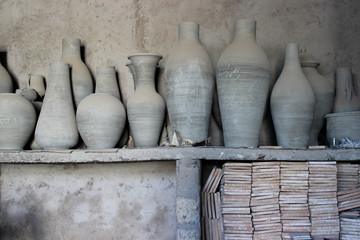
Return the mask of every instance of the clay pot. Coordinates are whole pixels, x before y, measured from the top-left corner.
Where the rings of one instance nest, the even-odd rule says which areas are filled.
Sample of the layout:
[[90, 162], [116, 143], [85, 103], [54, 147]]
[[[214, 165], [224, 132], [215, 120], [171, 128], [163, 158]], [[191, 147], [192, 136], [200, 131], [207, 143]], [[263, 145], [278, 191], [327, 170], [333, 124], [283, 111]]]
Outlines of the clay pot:
[[114, 148], [118, 142], [120, 138], [124, 128], [126, 120], [126, 113], [123, 105], [118, 98], [106, 93], [96, 93], [88, 96], [82, 100], [77, 109], [76, 116], [76, 120], [79, 132], [88, 149], [99, 149]]
[[325, 116], [327, 123], [326, 131], [327, 135], [327, 139], [330, 143], [334, 143], [332, 139], [335, 139], [335, 145], [339, 144], [340, 140], [343, 138], [348, 138], [354, 141], [360, 142], [360, 111], [354, 111], [350, 112], [345, 112], [328, 114]]
[[41, 99], [42, 98], [43, 98], [45, 94], [46, 89], [45, 88], [45, 84], [44, 79], [41, 75], [35, 74], [29, 74], [28, 77], [27, 84], [27, 88], [30, 88], [35, 90]]
[[334, 113], [345, 112], [355, 111], [359, 111], [360, 109], [360, 99], [355, 95], [353, 87], [352, 75], [351, 68], [347, 67], [336, 68], [336, 84], [334, 106]]
[[319, 145], [318, 140], [319, 133], [323, 126], [325, 122], [325, 115], [332, 112], [333, 107], [334, 103], [334, 86], [331, 81], [328, 80], [319, 73], [317, 69], [320, 63], [314, 60], [310, 54], [301, 54], [300, 57], [302, 69], [307, 79], [310, 83], [314, 92], [316, 102], [315, 106], [315, 110], [311, 128], [309, 141], [309, 145], [314, 146]]
[[13, 83], [11, 77], [5, 68], [0, 64], [0, 93], [12, 93], [13, 91]]
[[136, 78], [134, 78], [135, 84], [135, 92], [129, 99], [127, 105], [127, 110], [131, 133], [134, 141], [135, 147], [153, 147], [158, 146], [159, 139], [164, 120], [165, 112], [165, 103], [161, 96], [155, 91], [155, 72], [157, 63], [163, 56], [146, 53], [141, 53], [139, 54], [135, 54], [128, 57], [132, 62], [136, 73]]
[[298, 44], [296, 43], [289, 43], [286, 47], [285, 64], [281, 74], [274, 87], [271, 95], [270, 104], [276, 135], [278, 145], [279, 145], [285, 148], [307, 148], [308, 146], [310, 132], [315, 108], [315, 96], [312, 87], [302, 71], [300, 64]]
[[192, 22], [184, 22], [179, 24], [178, 29], [178, 42], [170, 54], [165, 67], [165, 83], [167, 107], [169, 115], [172, 132], [177, 131], [183, 138], [198, 142], [202, 141], [209, 136], [209, 128], [214, 90], [214, 69], [210, 58], [206, 50], [201, 44], [199, 38], [199, 24]]
[[235, 26], [234, 38], [232, 42], [223, 52], [218, 60], [216, 78], [218, 96], [221, 115], [224, 138], [225, 147], [258, 147], [261, 126], [263, 119], [266, 101], [269, 89], [270, 79], [270, 69], [268, 60], [266, 54], [256, 42], [256, 21], [248, 19], [243, 19], [236, 21]]
[[29, 139], [34, 130], [36, 122], [36, 113], [34, 108], [32, 104], [26, 99], [19, 94], [7, 93], [1, 93], [0, 96], [0, 138], [0, 149], [15, 150], [21, 150], [25, 145]]
[[62, 62], [52, 62], [50, 64], [49, 73], [47, 79], [47, 90], [43, 102], [42, 108], [39, 117], [35, 132], [36, 143], [44, 149], [68, 149], [74, 147], [77, 143], [79, 138], [76, 123], [74, 107], [71, 90], [69, 64]]
[[100, 66], [96, 68], [96, 85], [95, 92], [98, 93], [106, 93], [111, 95], [119, 99], [120, 99], [120, 95], [118, 86], [116, 78], [116, 74], [115, 67], [113, 66]]
[[76, 109], [82, 99], [91, 94], [94, 90], [92, 78], [88, 68], [84, 63], [81, 58], [80, 49], [80, 39], [76, 38], [62, 38], [62, 52], [61, 61], [66, 62], [70, 64], [71, 70], [71, 78], [72, 90], [74, 98], [75, 107]]

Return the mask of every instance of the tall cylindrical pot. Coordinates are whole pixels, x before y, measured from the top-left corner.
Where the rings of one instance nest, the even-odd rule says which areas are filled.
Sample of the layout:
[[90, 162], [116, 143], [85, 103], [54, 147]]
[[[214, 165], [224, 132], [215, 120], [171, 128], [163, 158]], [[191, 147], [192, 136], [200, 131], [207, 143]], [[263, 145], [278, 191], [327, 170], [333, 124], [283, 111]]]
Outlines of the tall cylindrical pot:
[[93, 93], [94, 89], [92, 78], [89, 70], [81, 58], [81, 50], [80, 39], [76, 38], [70, 38], [62, 38], [62, 52], [61, 61], [66, 62], [70, 64], [71, 70], [71, 78], [72, 90], [74, 98], [75, 107], [77, 108], [82, 99], [89, 95], [89, 94]]
[[297, 43], [289, 43], [286, 47], [285, 63], [282, 71], [272, 91], [270, 102], [271, 112], [273, 119], [277, 141], [279, 145], [285, 148], [307, 148], [308, 146], [311, 127], [315, 108], [315, 96], [312, 88], [309, 82], [306, 78], [301, 68], [299, 56], [299, 47]]
[[355, 95], [353, 86], [352, 71], [350, 67], [342, 67], [336, 69], [336, 75], [335, 92], [334, 109], [334, 113], [346, 112], [355, 111], [360, 111], [360, 99]]
[[127, 111], [131, 132], [134, 142], [135, 147], [157, 147], [164, 120], [165, 112], [165, 103], [161, 96], [155, 91], [155, 74], [157, 62], [163, 57], [159, 55], [142, 53], [140, 54], [135, 54], [128, 57], [132, 61], [136, 74], [136, 78], [134, 78], [135, 84], [135, 92], [129, 99], [127, 105]]
[[38, 120], [35, 132], [36, 143], [44, 149], [68, 149], [73, 147], [77, 144], [79, 136], [76, 124], [75, 114], [70, 81], [69, 68], [69, 64], [62, 62], [50, 62], [49, 73], [47, 79], [47, 90], [44, 98], [42, 108]]
[[13, 91], [13, 83], [10, 75], [4, 67], [3, 67], [0, 62], [0, 93], [12, 93]]
[[319, 133], [323, 126], [325, 122], [325, 115], [332, 112], [333, 107], [334, 103], [334, 93], [335, 91], [333, 83], [324, 77], [318, 72], [317, 67], [321, 64], [314, 60], [310, 54], [301, 54], [300, 57], [302, 69], [307, 79], [310, 83], [314, 92], [315, 96], [315, 108], [314, 115], [311, 128], [309, 140], [309, 145], [314, 146], [319, 145], [318, 140]]
[[165, 82], [166, 98], [167, 108], [169, 115], [172, 132], [177, 131], [183, 138], [198, 142], [207, 138], [209, 134], [209, 128], [215, 83], [214, 78], [214, 69], [210, 58], [206, 50], [199, 41], [199, 24], [192, 22], [184, 22], [179, 24], [178, 29], [178, 41], [174, 49], [171, 51], [165, 67]]
[[256, 21], [248, 19], [242, 19], [235, 22], [234, 40], [222, 53], [218, 61], [216, 71], [216, 79], [218, 96], [222, 122], [224, 138], [225, 147], [258, 147], [261, 126], [263, 119], [266, 101], [269, 89], [270, 79], [270, 69], [268, 59], [264, 51], [256, 42]]
[[343, 138], [347, 138], [352, 141], [356, 143], [360, 142], [360, 111], [350, 111], [348, 112], [332, 113], [325, 116], [327, 123], [326, 129], [327, 135], [327, 139], [330, 144], [338, 145]]
[[35, 109], [29, 101], [19, 94], [7, 93], [0, 93], [0, 149], [15, 150], [21, 150], [25, 145], [29, 139], [34, 130], [36, 122], [36, 114]]

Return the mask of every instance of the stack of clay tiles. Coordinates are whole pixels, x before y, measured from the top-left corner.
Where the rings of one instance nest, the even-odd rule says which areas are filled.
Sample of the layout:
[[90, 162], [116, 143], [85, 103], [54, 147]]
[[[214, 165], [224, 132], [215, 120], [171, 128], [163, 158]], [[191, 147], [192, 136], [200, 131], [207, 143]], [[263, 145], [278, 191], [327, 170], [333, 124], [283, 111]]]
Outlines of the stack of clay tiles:
[[223, 178], [221, 187], [222, 197], [222, 207], [224, 231], [224, 240], [251, 240], [253, 232], [252, 219], [250, 211], [251, 183], [252, 179], [251, 180], [252, 164], [250, 163], [225, 163], [223, 166]]
[[308, 203], [308, 192], [309, 186], [308, 179], [309, 175], [307, 162], [281, 162], [280, 174], [281, 178], [280, 183], [280, 208], [282, 225], [283, 229], [282, 238], [283, 240], [302, 239], [311, 239], [310, 235], [311, 231], [310, 215]]
[[337, 169], [338, 189], [339, 193], [341, 191], [354, 189], [358, 187], [359, 185], [359, 169], [358, 164], [346, 163], [339, 162], [341, 163], [337, 163]]
[[274, 240], [281, 239], [282, 228], [280, 214], [279, 203], [280, 181], [280, 162], [254, 162], [252, 170], [252, 182], [251, 205], [251, 209], [253, 220], [254, 231], [253, 236], [253, 240], [268, 240], [270, 239]]
[[338, 239], [340, 230], [338, 209], [337, 204], [337, 171], [336, 162], [332, 161], [316, 162], [312, 162], [308, 162], [309, 172], [309, 204], [311, 220], [311, 234], [314, 238], [318, 237], [334, 239]]

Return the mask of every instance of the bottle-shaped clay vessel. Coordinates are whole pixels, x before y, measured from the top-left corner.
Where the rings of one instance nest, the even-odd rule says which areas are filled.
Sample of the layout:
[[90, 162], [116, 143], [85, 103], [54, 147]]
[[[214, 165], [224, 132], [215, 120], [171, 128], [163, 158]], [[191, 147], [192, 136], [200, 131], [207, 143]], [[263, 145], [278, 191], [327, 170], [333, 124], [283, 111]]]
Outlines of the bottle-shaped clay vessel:
[[285, 62], [283, 69], [272, 91], [270, 102], [271, 112], [273, 119], [277, 141], [279, 145], [285, 148], [307, 148], [308, 146], [310, 132], [315, 108], [315, 96], [312, 88], [309, 82], [306, 78], [301, 68], [299, 56], [299, 47], [297, 43], [288, 43], [286, 47]]

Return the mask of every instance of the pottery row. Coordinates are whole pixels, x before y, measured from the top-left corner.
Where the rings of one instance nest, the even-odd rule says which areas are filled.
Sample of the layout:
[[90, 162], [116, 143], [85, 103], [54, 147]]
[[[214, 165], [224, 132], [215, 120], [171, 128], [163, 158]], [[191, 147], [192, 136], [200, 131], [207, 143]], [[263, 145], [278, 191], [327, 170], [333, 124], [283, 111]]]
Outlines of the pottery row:
[[[80, 39], [66, 37], [62, 41], [62, 54], [59, 62], [50, 63], [47, 83], [46, 94], [41, 75], [29, 75], [28, 87], [36, 89], [38, 96], [44, 100], [38, 118], [33, 105], [19, 94], [11, 94], [13, 88], [10, 76], [1, 65], [0, 72], [0, 111], [0, 149], [22, 149], [34, 133], [32, 149], [67, 149], [81, 146], [82, 141], [90, 149], [101, 149], [118, 147], [124, 145], [130, 135], [135, 147], [156, 147], [164, 129], [165, 111], [168, 113], [171, 129], [168, 133], [169, 142], [174, 135], [191, 143], [204, 142], [209, 136], [209, 126], [212, 111], [216, 113], [214, 117], [223, 132], [225, 147], [258, 147], [260, 132], [269, 93], [270, 77], [269, 61], [263, 49], [256, 43], [256, 21], [249, 19], [242, 19], [235, 22], [233, 41], [222, 53], [214, 70], [209, 54], [199, 40], [199, 24], [192, 22], [179, 23], [178, 41], [170, 53], [165, 68], [165, 78], [166, 102], [155, 90], [155, 73], [157, 65], [162, 56], [156, 54], [144, 53], [128, 56], [131, 63], [127, 64], [133, 76], [136, 91], [129, 99], [125, 110], [121, 100], [116, 78], [115, 66], [97, 66], [95, 94], [90, 72], [80, 56]], [[284, 67], [270, 95], [270, 107], [278, 145], [287, 148], [306, 148], [310, 145], [318, 145], [318, 136], [325, 122], [325, 114], [360, 111], [360, 101], [353, 92], [351, 73], [350, 68], [339, 68], [336, 73], [336, 96], [334, 86], [316, 70], [319, 65], [309, 54], [299, 55], [299, 48], [297, 43], [290, 43], [286, 46]], [[131, 132], [125, 131], [128, 119]], [[341, 122], [337, 115], [335, 130]], [[330, 140], [334, 134], [332, 130], [328, 130]], [[360, 121], [353, 124], [357, 130]], [[335, 124], [331, 122], [326, 128], [330, 128]], [[354, 132], [349, 125], [348, 132]]]

